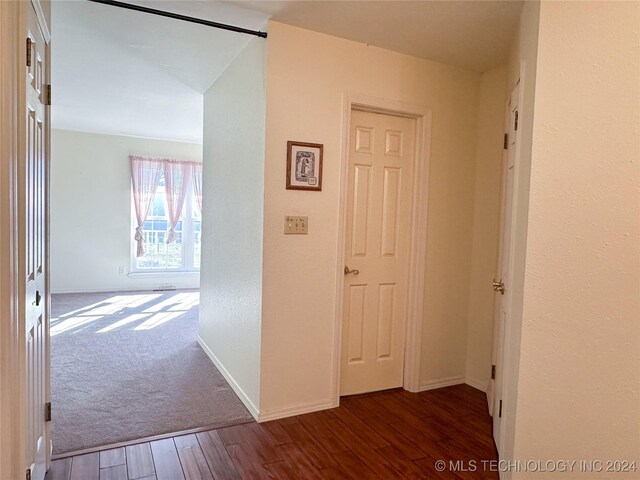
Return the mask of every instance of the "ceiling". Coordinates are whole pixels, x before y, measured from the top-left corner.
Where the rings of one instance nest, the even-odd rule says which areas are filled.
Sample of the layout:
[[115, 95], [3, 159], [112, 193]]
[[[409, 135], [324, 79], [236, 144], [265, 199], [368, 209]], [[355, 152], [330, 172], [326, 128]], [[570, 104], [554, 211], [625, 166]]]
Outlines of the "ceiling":
[[[202, 142], [202, 96], [252, 37], [180, 21], [83, 1], [55, 0], [52, 9], [53, 24], [52, 71], [54, 88], [53, 128], [198, 142]], [[522, 3], [518, 0], [502, 1], [361, 1], [245, 0], [223, 1], [159, 0], [127, 1], [134, 3], [252, 29], [265, 29], [268, 18], [285, 23], [481, 72], [505, 63], [510, 41], [517, 26]]]
[[481, 72], [499, 66], [506, 61], [511, 39], [517, 27], [523, 3], [519, 0], [492, 1], [488, 0], [440, 0], [430, 1], [376, 0], [372, 1], [336, 0], [327, 1], [309, 0], [303, 1], [239, 0], [231, 3], [269, 15], [272, 20], [372, 45], [418, 57], [467, 68]]
[[[195, 24], [84, 1], [57, 0], [52, 4], [52, 80], [55, 100], [52, 112], [52, 124], [54, 128], [195, 142], [202, 142], [203, 95], [252, 37]], [[266, 26], [267, 13], [249, 11], [222, 2], [149, 1], [135, 3], [256, 29]]]

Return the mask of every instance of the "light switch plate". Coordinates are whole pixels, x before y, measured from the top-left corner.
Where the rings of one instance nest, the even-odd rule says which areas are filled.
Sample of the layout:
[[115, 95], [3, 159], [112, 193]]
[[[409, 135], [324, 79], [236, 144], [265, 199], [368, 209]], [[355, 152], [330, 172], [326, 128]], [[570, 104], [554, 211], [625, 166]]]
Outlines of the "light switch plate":
[[287, 215], [285, 217], [284, 234], [308, 234], [308, 216], [295, 216]]

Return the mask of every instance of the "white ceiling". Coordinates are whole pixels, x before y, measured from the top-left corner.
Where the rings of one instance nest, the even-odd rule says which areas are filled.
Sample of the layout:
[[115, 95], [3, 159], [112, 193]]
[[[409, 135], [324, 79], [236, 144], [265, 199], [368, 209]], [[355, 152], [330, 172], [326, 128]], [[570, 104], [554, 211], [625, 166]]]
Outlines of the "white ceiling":
[[[196, 142], [202, 142], [202, 96], [252, 37], [195, 24], [84, 1], [59, 0], [52, 3], [52, 82], [54, 86], [54, 104], [52, 122], [54, 128]], [[221, 2], [148, 1], [135, 3], [256, 29], [264, 27], [268, 16], [260, 12], [252, 12]]]
[[[57, 0], [53, 2], [53, 57], [52, 68], [54, 91], [53, 126], [57, 128], [197, 142], [202, 142], [202, 95], [224, 70], [252, 37], [180, 21], [83, 1]], [[245, 0], [221, 1], [154, 0], [128, 2], [254, 29], [264, 29], [268, 18], [289, 24], [413, 55], [479, 71], [484, 71], [504, 63], [522, 5], [522, 1], [359, 1]]]
[[467, 68], [482, 72], [503, 64], [506, 60], [511, 39], [517, 27], [523, 0], [431, 0], [410, 1], [396, 0], [334, 0], [328, 1], [308, 0], [304, 1], [236, 0], [234, 4], [270, 15], [271, 19], [291, 25], [369, 44], [418, 57]]

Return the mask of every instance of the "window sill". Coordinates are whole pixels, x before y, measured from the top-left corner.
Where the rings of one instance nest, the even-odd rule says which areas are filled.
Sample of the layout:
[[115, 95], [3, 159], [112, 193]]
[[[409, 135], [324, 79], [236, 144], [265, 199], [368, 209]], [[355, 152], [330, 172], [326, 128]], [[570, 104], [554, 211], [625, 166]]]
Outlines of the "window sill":
[[185, 277], [189, 276], [196, 277], [200, 275], [200, 271], [180, 271], [139, 271], [131, 272], [126, 275], [129, 277], [173, 277], [178, 276]]

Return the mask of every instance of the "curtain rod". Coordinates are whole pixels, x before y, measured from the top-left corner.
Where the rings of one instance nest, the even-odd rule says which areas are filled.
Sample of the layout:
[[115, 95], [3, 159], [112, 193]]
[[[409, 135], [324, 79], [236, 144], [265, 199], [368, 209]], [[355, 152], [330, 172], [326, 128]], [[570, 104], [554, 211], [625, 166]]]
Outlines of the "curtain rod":
[[263, 38], [267, 38], [267, 33], [265, 32], [247, 29], [235, 26], [211, 21], [195, 17], [188, 16], [166, 11], [154, 9], [138, 5], [112, 0], [87, 0], [91, 2], [117, 7], [165, 17], [203, 25], [230, 31], [257, 36]]

